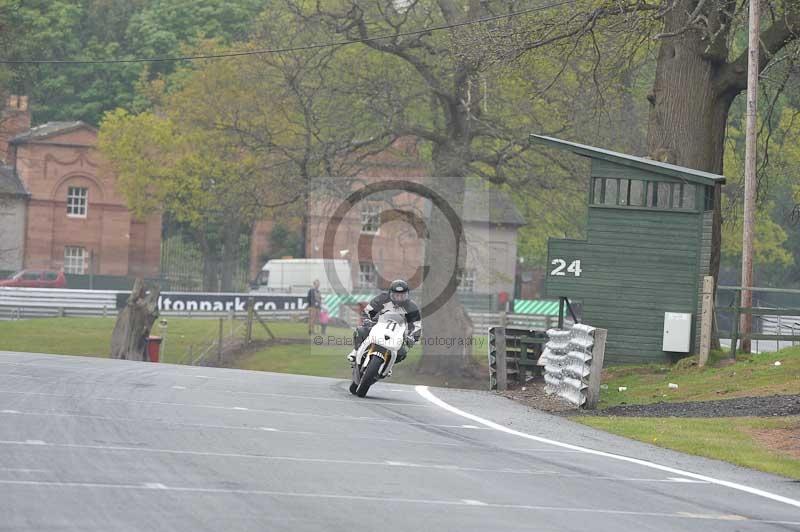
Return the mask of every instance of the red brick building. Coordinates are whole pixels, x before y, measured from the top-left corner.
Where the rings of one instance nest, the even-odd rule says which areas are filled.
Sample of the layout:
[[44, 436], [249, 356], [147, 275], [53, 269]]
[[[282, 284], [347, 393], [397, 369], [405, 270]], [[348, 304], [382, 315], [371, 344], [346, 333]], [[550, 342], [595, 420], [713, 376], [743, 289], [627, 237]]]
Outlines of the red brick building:
[[[306, 257], [350, 260], [353, 289], [368, 292], [387, 287], [394, 278], [405, 278], [415, 290], [423, 279], [427, 220], [432, 207], [429, 201], [411, 193], [400, 191], [389, 191], [371, 196], [353, 206], [336, 228], [332, 248], [326, 252], [323, 245], [334, 214], [349, 193], [370, 184], [391, 180], [422, 184], [430, 171], [418, 155], [416, 139], [401, 138], [389, 148], [362, 161], [362, 169], [354, 179], [334, 179], [332, 184], [312, 194], [307, 206]], [[467, 187], [460, 216], [466, 242], [464, 266], [458, 274], [460, 292], [485, 295], [514, 294], [517, 266], [517, 231], [525, 222], [512, 202], [506, 195], [499, 192]], [[254, 277], [263, 264], [259, 259], [267, 249], [268, 236], [276, 221], [264, 220], [254, 227], [251, 251], [251, 273]], [[280, 219], [287, 224], [290, 220]]]
[[[313, 196], [308, 211], [308, 226], [306, 242], [306, 256], [312, 258], [344, 258], [350, 260], [354, 289], [371, 290], [388, 287], [392, 279], [406, 278], [414, 289], [422, 282], [423, 268], [425, 220], [425, 201], [416, 195], [405, 192], [393, 191], [382, 199], [380, 194], [370, 197], [354, 206], [347, 214], [335, 234], [332, 257], [325, 257], [323, 250], [326, 231], [331, 223], [331, 214], [342, 204], [342, 193], [335, 197]], [[358, 190], [366, 184], [395, 180], [420, 184], [429, 171], [426, 165], [420, 161], [416, 139], [407, 137], [399, 139], [389, 148], [364, 160], [359, 174], [347, 189]]]
[[123, 276], [158, 276], [160, 268], [161, 216], [154, 216], [144, 220], [136, 220], [126, 206], [125, 200], [117, 189], [115, 176], [103, 162], [96, 148], [98, 130], [82, 122], [53, 122], [30, 128], [30, 115], [24, 97], [11, 97], [5, 110], [15, 118], [4, 121], [0, 140], [5, 140], [5, 164], [13, 171], [28, 194], [23, 257], [23, 267], [28, 268], [64, 269], [66, 273]]

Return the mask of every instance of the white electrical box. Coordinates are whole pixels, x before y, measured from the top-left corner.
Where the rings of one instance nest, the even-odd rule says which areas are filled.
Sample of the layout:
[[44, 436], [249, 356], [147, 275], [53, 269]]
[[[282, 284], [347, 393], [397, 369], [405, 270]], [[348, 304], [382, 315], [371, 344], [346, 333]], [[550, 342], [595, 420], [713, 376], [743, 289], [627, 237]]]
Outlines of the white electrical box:
[[676, 313], [666, 312], [664, 320], [663, 343], [662, 350], [668, 352], [674, 352], [689, 353], [691, 349], [690, 346], [692, 317], [692, 313]]

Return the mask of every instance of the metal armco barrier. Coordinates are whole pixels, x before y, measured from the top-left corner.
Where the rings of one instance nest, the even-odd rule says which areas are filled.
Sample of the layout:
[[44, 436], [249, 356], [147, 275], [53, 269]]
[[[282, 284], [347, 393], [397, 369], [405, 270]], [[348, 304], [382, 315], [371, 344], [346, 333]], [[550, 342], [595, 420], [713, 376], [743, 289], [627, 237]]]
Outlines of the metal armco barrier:
[[548, 341], [538, 363], [544, 367], [545, 393], [558, 395], [576, 406], [590, 409], [595, 408], [599, 400], [600, 383], [607, 331], [582, 324], [575, 324], [568, 330], [551, 329], [547, 331]]
[[[18, 319], [46, 317], [116, 316], [118, 309], [125, 305], [130, 292], [116, 291], [0, 287], [0, 319]], [[294, 320], [306, 316], [307, 311], [303, 309], [305, 295], [267, 294], [220, 294], [163, 292], [159, 298], [160, 314], [166, 316], [204, 317], [239, 316], [246, 314], [246, 302], [251, 297], [255, 298], [257, 311], [275, 320]], [[557, 317], [520, 314], [484, 313], [469, 313], [476, 329], [504, 324], [524, 329], [537, 329], [543, 331], [555, 325]], [[360, 317], [340, 302], [341, 308], [336, 308], [351, 317], [352, 324], [356, 324]]]
[[[87, 290], [19, 288], [0, 287], [0, 319], [16, 319], [54, 317], [82, 317], [116, 316], [118, 311], [126, 302], [130, 292]], [[239, 311], [240, 303], [237, 299], [245, 301], [249, 298], [250, 294], [191, 294], [191, 297], [202, 299], [195, 305], [186, 304], [186, 293], [162, 293], [160, 314], [166, 316], [207, 317], [234, 316], [246, 316], [246, 310]], [[268, 306], [258, 309], [260, 313], [267, 315], [273, 320], [293, 320], [306, 315], [306, 311], [297, 309], [297, 297], [275, 296], [275, 301], [281, 305]], [[172, 300], [166, 304], [170, 296], [182, 304], [177, 308]]]
[[9, 319], [17, 319], [37, 317], [80, 316], [99, 316], [116, 315], [116, 291], [103, 291], [24, 288], [0, 287], [0, 318]]

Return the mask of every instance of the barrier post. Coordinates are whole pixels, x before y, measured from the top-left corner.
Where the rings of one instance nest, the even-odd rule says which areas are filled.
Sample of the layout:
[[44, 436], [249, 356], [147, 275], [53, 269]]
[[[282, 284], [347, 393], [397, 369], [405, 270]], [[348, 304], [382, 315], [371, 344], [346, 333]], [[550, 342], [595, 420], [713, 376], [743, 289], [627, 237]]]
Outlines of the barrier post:
[[714, 278], [706, 275], [703, 279], [702, 304], [701, 311], [701, 327], [699, 357], [698, 365], [702, 367], [706, 365], [710, 351], [712, 327], [712, 319], [714, 311], [714, 296], [713, 292], [714, 288]]
[[497, 387], [498, 391], [503, 391], [507, 390], [507, 372], [506, 349], [505, 327], [496, 327], [495, 332], [496, 360], [496, 373]]
[[222, 363], [223, 347], [224, 325], [224, 318], [219, 318], [219, 325], [218, 348], [218, 363]]
[[600, 399], [601, 379], [604, 360], [604, 353], [607, 335], [607, 330], [598, 328], [594, 332], [594, 344], [592, 348], [592, 354], [585, 408], [590, 409], [595, 409]]

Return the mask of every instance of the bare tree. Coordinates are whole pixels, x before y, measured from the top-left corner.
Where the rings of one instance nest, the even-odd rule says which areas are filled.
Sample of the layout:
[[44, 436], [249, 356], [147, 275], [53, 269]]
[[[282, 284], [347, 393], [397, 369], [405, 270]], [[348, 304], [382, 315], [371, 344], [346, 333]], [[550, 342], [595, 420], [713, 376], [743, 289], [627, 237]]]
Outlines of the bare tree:
[[135, 282], [130, 296], [125, 307], [119, 313], [111, 338], [111, 358], [141, 361], [147, 360], [147, 340], [153, 324], [159, 315], [158, 310], [159, 289], [156, 285], [148, 287], [141, 278], [137, 278]]
[[[389, 0], [361, 0], [323, 9], [319, 3], [310, 7], [288, 0], [288, 8], [297, 21], [325, 26], [330, 34], [361, 42], [362, 68], [355, 69], [355, 76], [370, 80], [366, 84], [375, 91], [370, 112], [395, 134], [415, 136], [430, 146], [431, 176], [426, 182], [460, 217], [467, 178], [516, 188], [540, 186], [548, 181], [546, 172], [531, 171], [537, 166], [529, 156], [527, 135], [536, 123], [535, 112], [519, 119], [527, 105], [519, 99], [514, 103], [522, 105], [514, 111], [503, 99], [503, 90], [494, 90], [495, 99], [489, 101], [489, 69], [497, 60], [496, 54], [475, 52], [464, 44], [491, 29], [505, 24], [502, 14], [522, 4], [504, 1], [460, 2], [453, 0], [397, 2]], [[471, 335], [471, 325], [456, 293], [457, 273], [464, 265], [463, 232], [444, 211], [435, 207], [431, 210], [425, 260], [428, 273], [422, 285], [423, 304], [441, 303], [432, 315], [425, 315], [425, 334], [437, 338], [455, 338]], [[442, 374], [472, 373], [471, 351], [454, 342], [448, 345], [425, 346], [419, 369], [423, 373]], [[492, 21], [482, 25], [473, 27], [472, 23], [481, 20]], [[504, 111], [491, 112], [490, 104]], [[421, 30], [438, 26], [438, 31]]]

